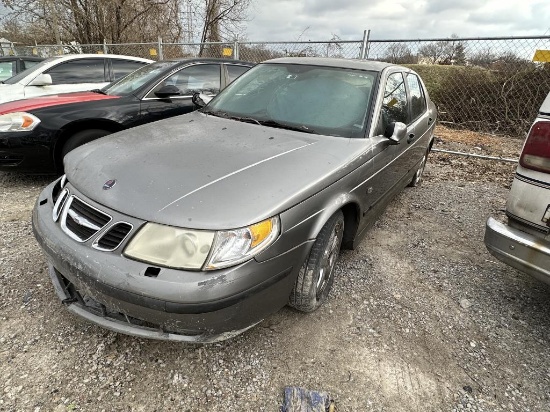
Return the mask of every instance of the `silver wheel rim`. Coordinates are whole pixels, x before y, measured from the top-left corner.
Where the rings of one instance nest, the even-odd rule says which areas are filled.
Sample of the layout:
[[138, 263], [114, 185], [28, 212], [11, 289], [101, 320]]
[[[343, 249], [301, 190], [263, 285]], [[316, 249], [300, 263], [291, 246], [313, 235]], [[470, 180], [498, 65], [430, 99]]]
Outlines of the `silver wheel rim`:
[[428, 155], [424, 155], [424, 156], [422, 159], [421, 164], [418, 169], [415, 175], [415, 177], [414, 184], [417, 185], [421, 181], [424, 169], [426, 164], [427, 156]]
[[322, 260], [317, 279], [315, 284], [316, 288], [316, 296], [318, 300], [325, 290], [328, 284], [337, 261], [341, 243], [343, 231], [343, 227], [342, 222], [338, 222], [331, 234], [328, 244], [323, 253]]

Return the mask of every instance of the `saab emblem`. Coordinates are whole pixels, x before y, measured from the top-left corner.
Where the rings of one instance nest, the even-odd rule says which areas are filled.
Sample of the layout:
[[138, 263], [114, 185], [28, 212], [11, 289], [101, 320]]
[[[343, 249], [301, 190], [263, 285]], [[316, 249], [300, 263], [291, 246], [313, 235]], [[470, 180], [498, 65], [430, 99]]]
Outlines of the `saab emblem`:
[[116, 183], [116, 179], [112, 179], [105, 182], [103, 186], [103, 190], [108, 190], [112, 188]]

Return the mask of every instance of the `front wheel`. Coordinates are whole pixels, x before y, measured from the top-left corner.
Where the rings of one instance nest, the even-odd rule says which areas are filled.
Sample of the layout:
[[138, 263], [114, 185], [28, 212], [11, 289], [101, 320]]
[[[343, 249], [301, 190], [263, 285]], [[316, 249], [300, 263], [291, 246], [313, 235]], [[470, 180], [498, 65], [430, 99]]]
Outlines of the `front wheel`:
[[334, 279], [334, 270], [340, 249], [342, 241], [344, 229], [344, 217], [342, 212], [338, 211], [328, 220], [321, 230], [314, 243], [308, 257], [302, 266], [295, 284], [290, 296], [289, 303], [290, 306], [302, 312], [311, 312], [317, 309], [327, 298], [332, 286]]
[[101, 129], [88, 129], [76, 133], [69, 137], [62, 148], [61, 155], [62, 160], [69, 152], [78, 147], [84, 144], [92, 141], [99, 138], [107, 135], [111, 133], [109, 131]]

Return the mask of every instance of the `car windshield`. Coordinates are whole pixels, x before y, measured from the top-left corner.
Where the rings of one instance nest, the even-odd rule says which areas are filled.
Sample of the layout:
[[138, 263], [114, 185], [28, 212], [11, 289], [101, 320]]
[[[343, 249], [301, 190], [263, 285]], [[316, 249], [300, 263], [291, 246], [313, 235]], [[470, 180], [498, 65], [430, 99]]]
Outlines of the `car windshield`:
[[369, 71], [299, 64], [266, 63], [257, 66], [241, 76], [208, 105], [203, 109], [204, 113], [231, 118], [237, 120], [312, 133], [346, 137], [358, 137], [364, 135], [368, 110], [377, 73]]
[[46, 65], [53, 61], [57, 60], [61, 57], [56, 56], [55, 57], [51, 57], [42, 61], [35, 65], [23, 71], [16, 75], [11, 77], [3, 82], [5, 84], [14, 84], [20, 81], [30, 74], [36, 71], [38, 73], [42, 71], [41, 68]]
[[178, 63], [174, 61], [164, 61], [150, 64], [142, 67], [129, 74], [121, 79], [106, 86], [102, 90], [106, 95], [121, 96], [125, 96], [130, 94], [145, 84], [145, 83], [166, 71], [171, 67]]

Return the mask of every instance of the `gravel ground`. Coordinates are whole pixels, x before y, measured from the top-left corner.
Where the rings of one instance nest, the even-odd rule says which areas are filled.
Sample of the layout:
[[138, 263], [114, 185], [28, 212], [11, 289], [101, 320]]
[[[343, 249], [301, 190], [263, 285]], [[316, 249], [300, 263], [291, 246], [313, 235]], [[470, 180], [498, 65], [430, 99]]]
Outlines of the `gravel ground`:
[[[501, 214], [515, 165], [434, 153], [429, 161], [424, 182], [420, 188], [406, 189], [393, 202], [357, 250], [342, 252], [335, 282], [328, 304], [311, 314], [304, 315], [285, 308], [237, 338], [217, 344], [198, 346], [143, 340], [106, 331], [68, 314], [55, 295], [46, 271], [46, 263], [31, 233], [30, 214], [36, 196], [52, 178], [0, 173], [0, 377], [0, 411], [277, 411], [281, 406], [284, 386], [293, 385], [330, 392], [338, 411], [502, 411], [550, 411], [550, 288], [494, 260], [482, 244], [486, 217]], [[467, 141], [460, 135], [439, 128], [437, 147], [517, 157], [521, 141], [501, 140], [487, 147], [489, 137], [480, 135]]]

